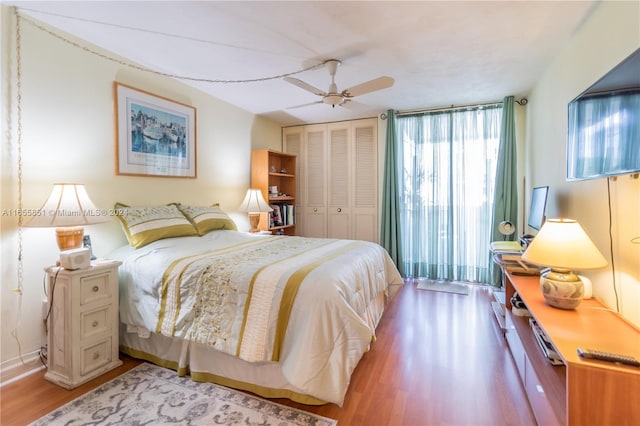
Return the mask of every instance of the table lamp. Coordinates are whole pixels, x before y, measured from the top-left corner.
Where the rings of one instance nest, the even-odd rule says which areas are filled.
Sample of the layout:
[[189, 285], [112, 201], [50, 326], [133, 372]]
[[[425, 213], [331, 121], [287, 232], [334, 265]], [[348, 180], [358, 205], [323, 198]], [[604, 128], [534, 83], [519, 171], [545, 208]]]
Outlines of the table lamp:
[[268, 212], [273, 211], [264, 198], [260, 189], [249, 189], [240, 207], [240, 210], [248, 213], [250, 227], [249, 232], [255, 233], [259, 231], [258, 227], [260, 219], [260, 214], [263, 212]]
[[540, 230], [522, 256], [524, 261], [552, 269], [541, 274], [540, 281], [542, 292], [547, 304], [554, 307], [564, 309], [574, 309], [581, 303], [584, 293], [584, 285], [578, 276], [570, 270], [594, 269], [607, 266], [607, 262], [603, 256], [577, 221], [570, 219], [549, 219], [543, 225]]
[[110, 220], [96, 208], [86, 192], [84, 185], [73, 183], [55, 183], [53, 187], [51, 194], [35, 216], [25, 223], [24, 227], [56, 227], [57, 244], [61, 251], [82, 247], [84, 231], [83, 226], [107, 222]]

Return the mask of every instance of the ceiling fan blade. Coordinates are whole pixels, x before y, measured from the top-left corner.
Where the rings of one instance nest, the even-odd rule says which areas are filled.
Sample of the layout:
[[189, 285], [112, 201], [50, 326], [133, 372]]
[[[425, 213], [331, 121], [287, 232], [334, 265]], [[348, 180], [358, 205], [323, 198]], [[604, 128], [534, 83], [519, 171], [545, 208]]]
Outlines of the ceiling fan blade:
[[320, 100], [321, 101], [312, 102], [298, 105], [290, 107], [287, 107], [287, 109], [295, 109], [309, 106], [317, 104], [321, 104], [324, 103]]
[[394, 82], [393, 78], [386, 76], [371, 80], [349, 88], [344, 90], [343, 93], [346, 96], [351, 97], [358, 96], [375, 91], [387, 88], [393, 86]]
[[284, 77], [283, 79], [289, 83], [308, 91], [316, 95], [321, 96], [325, 96], [326, 94], [325, 92], [305, 82], [295, 78], [291, 77]]

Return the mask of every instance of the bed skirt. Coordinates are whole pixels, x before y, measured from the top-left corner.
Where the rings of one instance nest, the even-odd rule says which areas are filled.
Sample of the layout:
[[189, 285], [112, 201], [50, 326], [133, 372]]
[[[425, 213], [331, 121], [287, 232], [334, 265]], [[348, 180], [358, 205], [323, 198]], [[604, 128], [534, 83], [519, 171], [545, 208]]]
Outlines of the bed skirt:
[[[126, 325], [120, 324], [120, 351], [135, 358], [145, 360], [176, 371], [180, 376], [189, 374], [194, 381], [210, 382], [237, 389], [251, 392], [265, 398], [285, 398], [308, 405], [320, 405], [332, 402], [341, 405], [347, 388], [341, 389], [340, 393], [343, 397], [340, 401], [324, 401], [307, 392], [302, 391], [290, 383], [283, 373], [280, 362], [248, 362], [239, 358], [198, 343], [153, 333], [148, 337], [141, 337], [136, 333], [128, 332]], [[366, 317], [377, 326], [384, 311], [386, 299], [385, 292], [381, 293], [369, 303]]]

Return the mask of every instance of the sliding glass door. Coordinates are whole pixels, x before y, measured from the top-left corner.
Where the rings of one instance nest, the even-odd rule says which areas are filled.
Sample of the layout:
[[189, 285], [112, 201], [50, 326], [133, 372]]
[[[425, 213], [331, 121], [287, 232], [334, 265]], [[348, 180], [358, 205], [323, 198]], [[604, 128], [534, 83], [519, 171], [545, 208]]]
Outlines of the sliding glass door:
[[502, 104], [469, 109], [444, 111], [396, 117], [396, 136], [398, 151], [398, 167], [403, 173], [399, 180], [400, 216], [402, 235], [403, 271], [408, 276], [436, 279], [490, 283], [490, 265], [489, 246], [491, 238], [491, 220], [502, 111]]

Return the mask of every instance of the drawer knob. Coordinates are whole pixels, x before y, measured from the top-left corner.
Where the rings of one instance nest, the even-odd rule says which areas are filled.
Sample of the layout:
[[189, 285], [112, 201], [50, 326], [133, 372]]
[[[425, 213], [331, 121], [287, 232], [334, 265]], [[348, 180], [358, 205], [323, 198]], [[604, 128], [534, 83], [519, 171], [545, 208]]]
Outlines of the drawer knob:
[[93, 355], [93, 360], [96, 360], [100, 358], [100, 353], [98, 352], [94, 352]]
[[92, 289], [93, 292], [98, 292], [99, 290], [99, 286], [95, 285], [97, 286], [93, 286]]
[[319, 210], [316, 208], [314, 208], [313, 211], [316, 212]]
[[94, 328], [98, 326], [99, 322], [96, 320], [95, 319], [92, 323], [92, 327], [94, 327]]
[[341, 208], [337, 208], [337, 212], [339, 213], [343, 210]]

